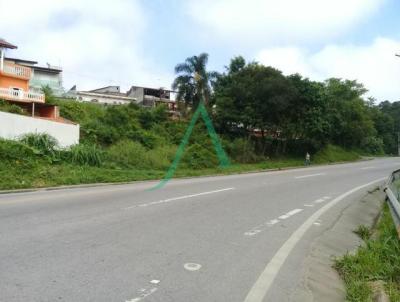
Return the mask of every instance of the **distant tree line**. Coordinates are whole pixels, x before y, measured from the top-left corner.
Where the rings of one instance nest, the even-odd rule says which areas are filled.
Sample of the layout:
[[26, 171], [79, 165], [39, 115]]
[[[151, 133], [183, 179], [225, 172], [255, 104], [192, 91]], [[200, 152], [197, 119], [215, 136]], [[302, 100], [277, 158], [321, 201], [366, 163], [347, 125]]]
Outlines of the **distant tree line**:
[[253, 144], [258, 154], [265, 155], [304, 154], [306, 152], [316, 152], [328, 144], [332, 144], [370, 154], [397, 154], [397, 133], [400, 129], [400, 102], [391, 103], [386, 101], [376, 105], [375, 100], [365, 98], [368, 89], [356, 81], [332, 78], [322, 82], [313, 81], [298, 74], [286, 76], [279, 70], [253, 62], [246, 62], [242, 56], [233, 58], [223, 73], [207, 72], [206, 67], [208, 59], [207, 53], [187, 59], [176, 67], [177, 77], [172, 87], [178, 91], [178, 100], [194, 110], [202, 97], [213, 114], [216, 128], [221, 135], [232, 139], [241, 138]]

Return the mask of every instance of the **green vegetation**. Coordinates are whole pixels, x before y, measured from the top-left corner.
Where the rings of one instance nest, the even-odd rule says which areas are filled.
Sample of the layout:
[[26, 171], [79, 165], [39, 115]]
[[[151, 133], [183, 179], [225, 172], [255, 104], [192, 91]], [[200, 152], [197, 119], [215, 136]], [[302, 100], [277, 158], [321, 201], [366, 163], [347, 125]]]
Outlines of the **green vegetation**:
[[12, 104], [9, 103], [0, 99], [0, 111], [11, 113], [20, 114], [25, 114], [24, 112], [19, 106]]
[[[207, 71], [208, 54], [203, 54], [189, 58], [176, 66], [177, 77], [172, 86], [178, 91], [178, 103], [181, 115], [180, 119], [171, 120], [165, 107], [161, 106], [152, 109], [140, 107], [134, 104], [111, 106], [55, 98], [48, 87], [43, 87], [47, 102], [59, 106], [62, 117], [80, 124], [81, 134], [80, 144], [67, 150], [60, 150], [52, 138], [45, 135], [27, 135], [17, 142], [0, 141], [1, 171], [8, 171], [0, 176], [0, 188], [4, 189], [101, 182], [114, 182], [161, 178], [170, 166], [190, 120], [201, 99], [205, 99], [205, 105], [232, 165], [225, 169], [218, 168], [218, 159], [204, 122], [200, 119], [196, 124], [175, 176], [188, 176], [229, 173], [304, 165], [305, 153], [311, 153], [311, 163], [318, 164], [358, 160], [361, 155], [395, 154], [396, 150], [396, 132], [400, 124], [400, 103], [384, 102], [377, 106], [372, 101], [363, 97], [367, 89], [357, 82], [339, 79], [329, 79], [324, 82], [315, 82], [298, 75], [285, 76], [278, 70], [252, 62], [248, 63], [241, 57], [233, 58], [223, 74]], [[23, 114], [17, 106], [0, 101], [0, 110]]]
[[362, 240], [367, 241], [371, 236], [371, 231], [368, 227], [364, 225], [360, 225], [355, 231], [354, 229], [354, 233], [358, 235]]
[[342, 148], [341, 147], [328, 144], [322, 149], [315, 154], [314, 159], [314, 163], [320, 163], [318, 164], [327, 163], [341, 162], [350, 161], [354, 161], [360, 158], [360, 156], [357, 152], [353, 151], [349, 151]]
[[381, 280], [385, 282], [387, 292], [391, 301], [400, 301], [400, 241], [398, 238], [397, 232], [393, 223], [389, 209], [386, 205], [382, 217], [378, 224], [376, 231], [376, 236], [371, 236], [371, 231], [363, 225], [356, 231], [365, 242], [365, 246], [360, 247], [354, 255], [348, 254], [341, 258], [336, 260], [335, 267], [344, 279], [347, 291], [347, 301], [353, 302], [360, 301], [365, 302], [372, 301], [372, 291], [368, 283], [374, 281]]

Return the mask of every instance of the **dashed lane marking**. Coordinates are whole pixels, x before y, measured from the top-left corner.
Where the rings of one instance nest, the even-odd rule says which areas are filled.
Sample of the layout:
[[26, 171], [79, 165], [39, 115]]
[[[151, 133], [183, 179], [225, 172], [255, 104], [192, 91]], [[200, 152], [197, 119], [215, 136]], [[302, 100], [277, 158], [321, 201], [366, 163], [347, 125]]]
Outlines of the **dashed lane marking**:
[[313, 177], [319, 176], [323, 176], [327, 174], [325, 173], [316, 173], [318, 174], [314, 174], [299, 176], [295, 177], [295, 179], [301, 179]]
[[295, 209], [285, 214], [278, 217], [278, 219], [273, 219], [266, 222], [244, 233], [245, 236], [254, 236], [262, 232], [266, 227], [270, 227], [278, 223], [279, 223], [280, 220], [284, 220], [299, 213], [303, 211], [303, 209]]
[[[152, 287], [150, 288], [143, 288], [139, 290], [140, 294], [136, 297], [132, 299], [124, 301], [127, 302], [137, 302], [141, 301], [151, 295], [155, 293], [158, 289], [157, 287]], [[160, 280], [151, 280], [150, 283], [153, 284], [159, 284], [160, 282]]]

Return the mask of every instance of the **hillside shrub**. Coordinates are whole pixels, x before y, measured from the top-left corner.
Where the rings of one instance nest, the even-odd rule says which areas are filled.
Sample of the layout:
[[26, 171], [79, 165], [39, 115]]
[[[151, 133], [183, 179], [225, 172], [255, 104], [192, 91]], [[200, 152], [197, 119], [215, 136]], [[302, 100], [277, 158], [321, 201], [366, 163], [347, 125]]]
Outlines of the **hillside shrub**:
[[232, 141], [233, 142], [225, 141], [224, 142], [224, 146], [229, 156], [235, 161], [241, 163], [254, 163], [260, 160], [260, 156], [257, 155], [255, 151], [255, 147], [253, 142], [249, 140], [243, 138], [239, 138]]
[[350, 161], [356, 160], [360, 158], [359, 154], [353, 151], [346, 150], [338, 146], [328, 144], [321, 150], [311, 157], [311, 161], [314, 163], [327, 163], [331, 162]]
[[207, 149], [204, 145], [197, 144], [199, 143], [194, 143], [186, 148], [183, 158], [183, 165], [188, 168], [196, 169], [205, 168], [210, 168], [217, 167], [219, 162], [214, 150], [209, 147], [209, 145]]
[[364, 138], [361, 143], [361, 149], [368, 154], [377, 155], [382, 155], [384, 154], [384, 150], [383, 140], [379, 138], [370, 136]]
[[155, 169], [168, 169], [168, 168], [171, 164], [174, 158], [176, 153], [177, 147], [173, 145], [163, 145], [165, 146], [160, 146], [147, 152], [147, 158], [148, 164], [149, 166], [154, 168]]
[[152, 168], [148, 165], [147, 156], [147, 151], [145, 147], [138, 142], [133, 141], [125, 139], [115, 144], [108, 148], [107, 152], [107, 156], [108, 160], [117, 164], [122, 167], [126, 167], [130, 168], [134, 167], [139, 168]]
[[0, 157], [3, 162], [8, 161], [17, 161], [15, 160], [22, 161], [31, 160], [36, 154], [37, 153], [35, 149], [20, 142], [16, 141], [0, 139]]
[[103, 151], [96, 146], [98, 145], [92, 144], [81, 144], [77, 145], [73, 145], [70, 149], [66, 154], [67, 160], [74, 164], [80, 165], [95, 166], [101, 166], [103, 161]]
[[59, 158], [58, 143], [56, 139], [50, 135], [46, 133], [30, 133], [24, 135], [20, 137], [19, 141], [24, 144], [32, 148], [35, 154], [42, 155], [46, 157], [52, 161], [57, 161]]
[[24, 115], [26, 114], [21, 107], [18, 106], [2, 100], [0, 100], [0, 111], [17, 114]]

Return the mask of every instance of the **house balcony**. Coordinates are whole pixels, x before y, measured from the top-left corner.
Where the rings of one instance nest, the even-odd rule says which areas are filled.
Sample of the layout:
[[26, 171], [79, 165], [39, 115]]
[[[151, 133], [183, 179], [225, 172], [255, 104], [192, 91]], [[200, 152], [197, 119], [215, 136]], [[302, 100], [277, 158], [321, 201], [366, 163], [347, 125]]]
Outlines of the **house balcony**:
[[10, 89], [6, 88], [0, 88], [0, 99], [4, 99], [10, 101], [29, 103], [45, 103], [45, 96], [44, 94], [30, 91], [26, 91]]
[[16, 77], [28, 80], [31, 78], [31, 68], [15, 64], [8, 62], [4, 62], [3, 70], [1, 71], [0, 72], [8, 76]]

